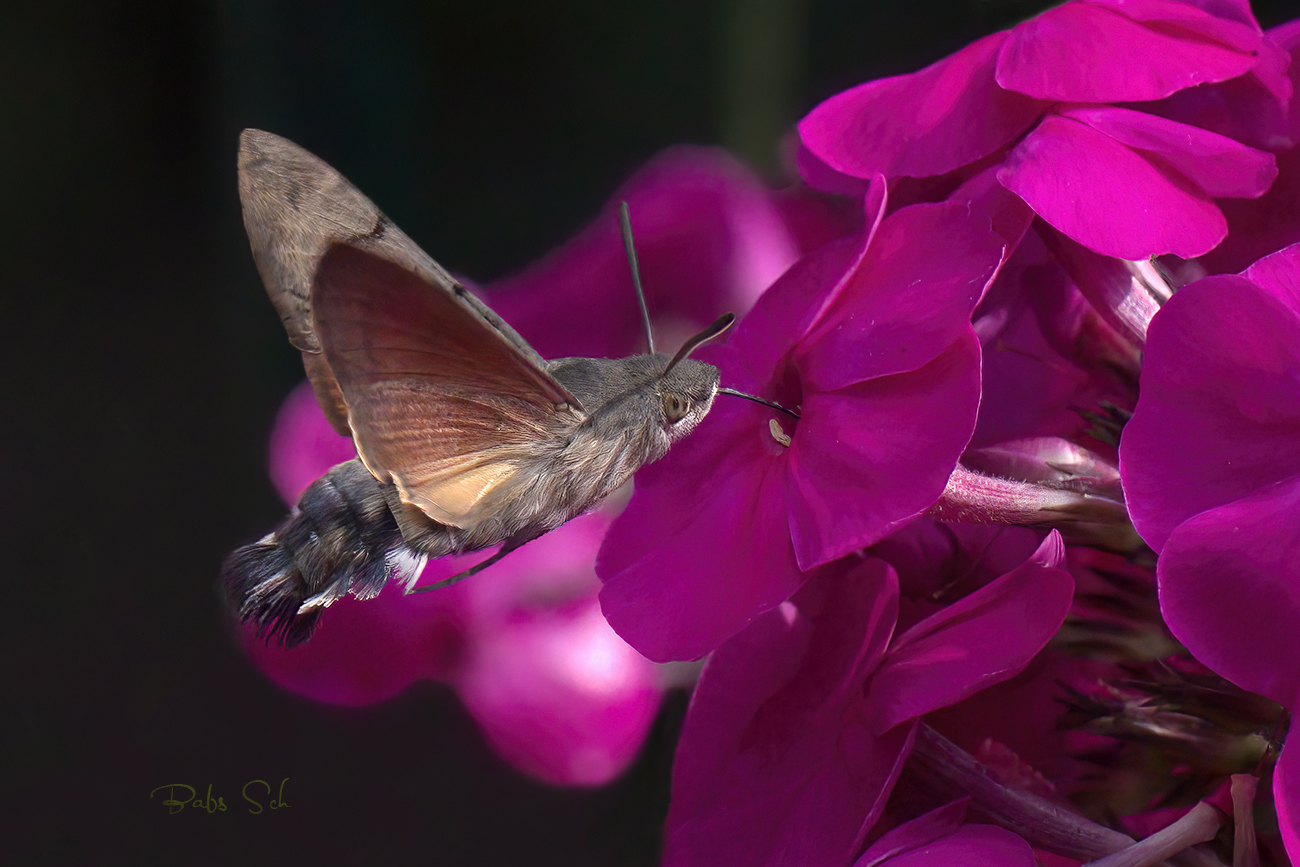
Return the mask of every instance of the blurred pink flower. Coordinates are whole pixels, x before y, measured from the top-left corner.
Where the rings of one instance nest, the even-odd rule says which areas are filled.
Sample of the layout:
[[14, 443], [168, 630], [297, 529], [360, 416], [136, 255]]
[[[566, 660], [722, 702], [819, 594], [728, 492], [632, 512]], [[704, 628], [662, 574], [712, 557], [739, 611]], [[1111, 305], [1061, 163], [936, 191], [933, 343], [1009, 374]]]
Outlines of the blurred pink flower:
[[[658, 707], [661, 688], [658, 669], [619, 639], [599, 612], [593, 560], [612, 514], [606, 510], [579, 518], [516, 552], [475, 579], [433, 593], [404, 595], [398, 585], [389, 586], [374, 600], [339, 599], [311, 640], [291, 650], [260, 640], [249, 626], [241, 634], [249, 658], [273, 681], [291, 691], [323, 702], [356, 706], [389, 698], [421, 678], [446, 683], [457, 692], [495, 750], [517, 768], [551, 784], [603, 784], [621, 772], [636, 754]], [[288, 502], [332, 464], [350, 457], [351, 441], [332, 432], [306, 382], [287, 398], [272, 436], [271, 469]], [[463, 571], [483, 554], [430, 562], [421, 580], [433, 582]]]

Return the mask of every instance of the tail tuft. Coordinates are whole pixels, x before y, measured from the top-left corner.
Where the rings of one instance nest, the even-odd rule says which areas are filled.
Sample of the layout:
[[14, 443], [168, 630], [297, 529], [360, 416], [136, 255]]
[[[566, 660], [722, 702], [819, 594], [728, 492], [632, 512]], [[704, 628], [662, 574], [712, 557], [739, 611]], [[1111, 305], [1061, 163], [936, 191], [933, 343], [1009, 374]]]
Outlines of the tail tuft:
[[291, 553], [278, 542], [274, 533], [253, 544], [239, 548], [229, 556], [223, 565], [222, 580], [228, 600], [243, 622], [253, 625], [258, 636], [286, 647], [293, 647], [307, 640], [318, 625], [321, 607], [304, 608], [306, 580], [298, 569]]
[[391, 577], [413, 581], [425, 559], [408, 548], [384, 498], [382, 487], [358, 461], [350, 461], [334, 468], [304, 492], [295, 511], [274, 531], [257, 542], [234, 551], [223, 564], [222, 579], [228, 600], [242, 621], [253, 625], [258, 636], [290, 648], [307, 640], [317, 627], [322, 610], [350, 593], [363, 600], [376, 596]]

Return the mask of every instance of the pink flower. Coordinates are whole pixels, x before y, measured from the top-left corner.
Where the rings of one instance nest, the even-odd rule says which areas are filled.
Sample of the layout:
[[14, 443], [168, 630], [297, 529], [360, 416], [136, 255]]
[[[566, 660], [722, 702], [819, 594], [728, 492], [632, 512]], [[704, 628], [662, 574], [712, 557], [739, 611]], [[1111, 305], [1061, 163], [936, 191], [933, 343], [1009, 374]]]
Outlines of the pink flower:
[[1074, 582], [1060, 566], [1064, 551], [1055, 533], [1022, 564], [961, 599], [896, 632], [900, 612], [899, 577], [892, 567], [875, 558], [846, 559], [821, 570], [790, 599], [721, 646], [708, 661], [689, 709], [677, 755], [664, 864], [847, 864], [859, 852], [882, 812], [909, 752], [917, 718], [962, 700], [1017, 673], [1039, 652], [1059, 627], [1070, 605]]
[[[1154, 318], [1148, 335], [1139, 402], [1121, 443], [1121, 471], [1135, 527], [1157, 552], [1161, 607], [1171, 630], [1202, 663], [1238, 685], [1294, 709], [1300, 702], [1300, 648], [1295, 629], [1300, 620], [1300, 568], [1294, 555], [1300, 545], [1300, 373], [1300, 244], [1260, 260], [1239, 275], [1210, 276], [1182, 289]], [[1277, 763], [1275, 793], [1288, 851], [1300, 855], [1300, 778], [1287, 749]]]
[[829, 244], [802, 259], [763, 295], [726, 346], [706, 349], [699, 356], [720, 366], [723, 384], [799, 409], [799, 420], [747, 402], [718, 400], [708, 418], [665, 459], [638, 473], [634, 498], [609, 534], [597, 568], [606, 582], [601, 605], [614, 628], [642, 653], [655, 660], [698, 658], [794, 593], [810, 571], [876, 541], [935, 502], [969, 438], [978, 405], [979, 350], [968, 317], [998, 266], [1005, 241], [987, 228], [988, 220], [952, 203], [901, 209], [883, 220], [883, 185], [874, 185], [868, 200], [868, 229], [852, 239]]
[[1223, 240], [1228, 227], [1215, 199], [1259, 197], [1277, 176], [1273, 156], [1222, 134], [1143, 111], [1109, 104], [1157, 101], [1194, 86], [1252, 76], [1280, 107], [1291, 97], [1284, 52], [1263, 34], [1246, 9], [1213, 14], [1179, 0], [1074, 0], [1007, 31], [991, 35], [917, 73], [867, 83], [826, 100], [800, 123], [803, 174], [812, 184], [838, 190], [880, 172], [892, 177], [968, 176], [988, 166], [1000, 166], [996, 178], [1063, 234], [1096, 252], [1131, 260], [1169, 252], [1187, 258], [1207, 253]]

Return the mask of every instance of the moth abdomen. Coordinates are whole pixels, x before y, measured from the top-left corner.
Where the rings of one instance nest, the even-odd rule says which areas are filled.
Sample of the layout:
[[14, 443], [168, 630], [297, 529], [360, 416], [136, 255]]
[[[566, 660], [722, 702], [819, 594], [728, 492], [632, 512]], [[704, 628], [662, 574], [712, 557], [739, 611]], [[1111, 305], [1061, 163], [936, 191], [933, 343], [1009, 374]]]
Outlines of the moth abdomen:
[[222, 577], [228, 598], [244, 622], [253, 624], [259, 635], [290, 647], [308, 639], [314, 630], [321, 611], [350, 592], [363, 600], [377, 595], [390, 578], [413, 581], [425, 559], [408, 548], [386, 499], [383, 485], [356, 459], [336, 466], [306, 489], [299, 500], [298, 508], [271, 533], [254, 544], [238, 548], [224, 563]]

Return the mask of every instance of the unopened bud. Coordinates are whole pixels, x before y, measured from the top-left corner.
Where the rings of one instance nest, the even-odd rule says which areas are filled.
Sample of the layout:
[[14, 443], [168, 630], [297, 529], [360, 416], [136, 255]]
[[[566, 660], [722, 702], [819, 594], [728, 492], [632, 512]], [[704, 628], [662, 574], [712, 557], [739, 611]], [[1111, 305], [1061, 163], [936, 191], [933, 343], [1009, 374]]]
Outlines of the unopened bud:
[[1172, 287], [1154, 263], [1148, 260], [1132, 261], [1098, 254], [1069, 239], [1049, 227], [1044, 227], [1039, 233], [1055, 258], [1104, 320], [1139, 348], [1145, 344], [1147, 327], [1157, 311], [1172, 295]]
[[1039, 437], [1000, 443], [994, 446], [967, 451], [962, 458], [962, 465], [985, 475], [1025, 481], [1051, 488], [1095, 495], [1116, 501], [1122, 500], [1119, 470], [1093, 451], [1058, 437]]

